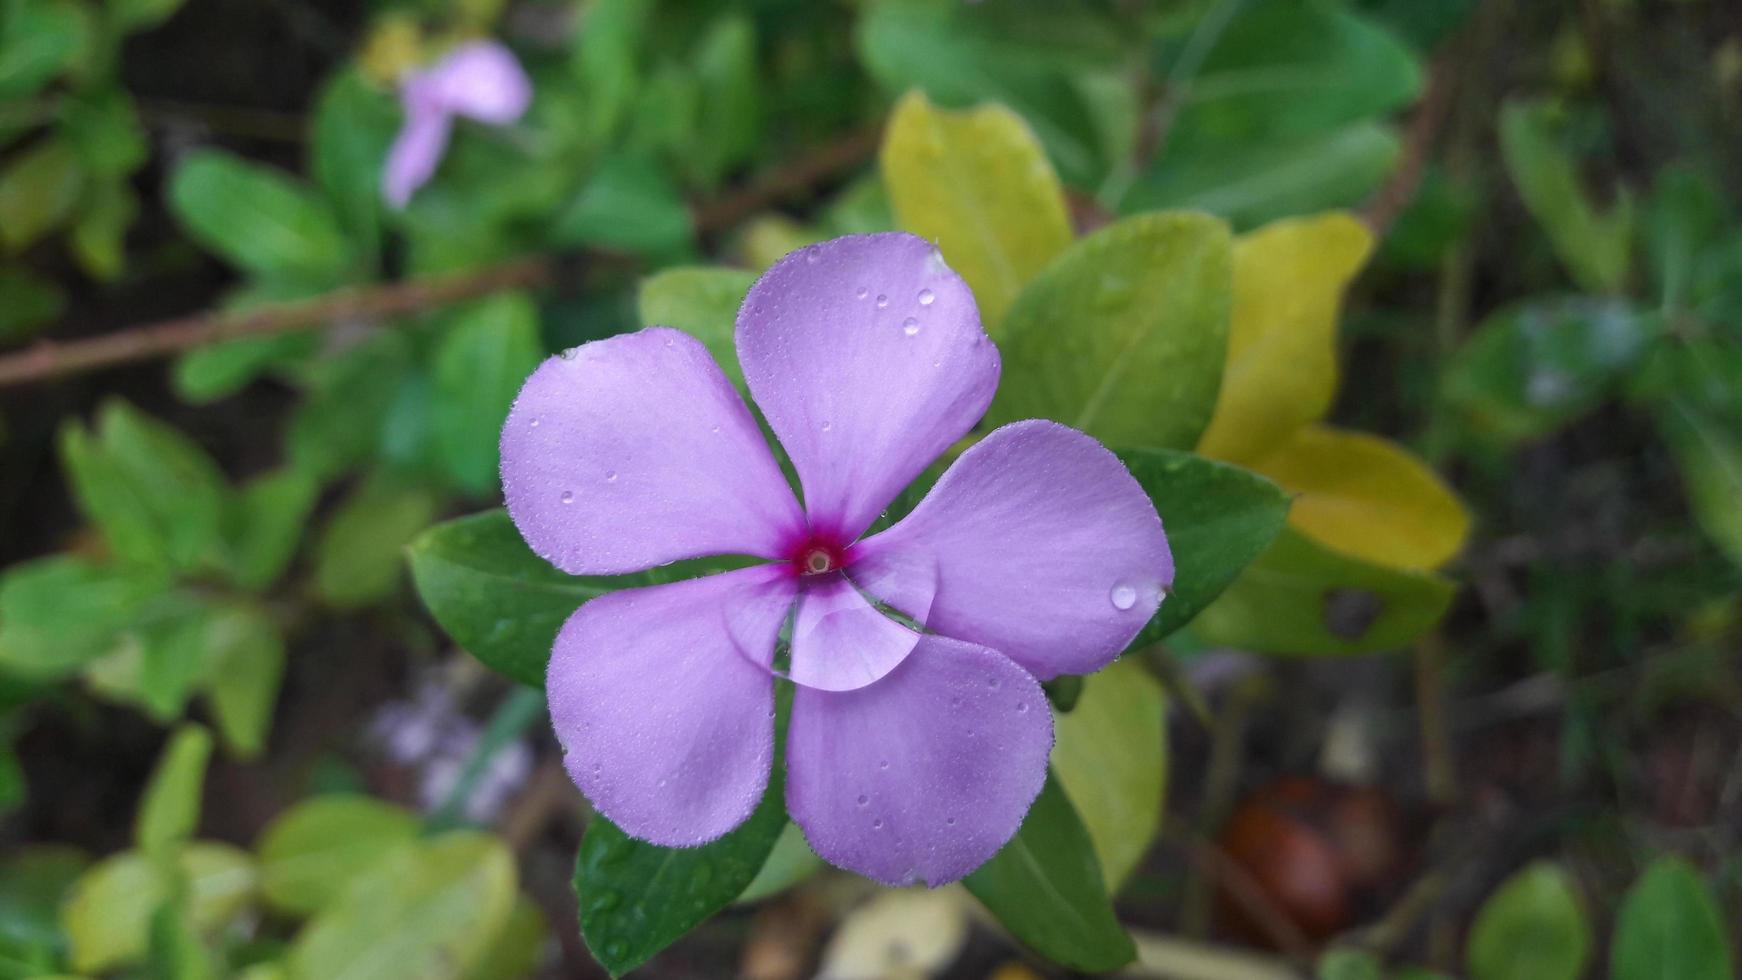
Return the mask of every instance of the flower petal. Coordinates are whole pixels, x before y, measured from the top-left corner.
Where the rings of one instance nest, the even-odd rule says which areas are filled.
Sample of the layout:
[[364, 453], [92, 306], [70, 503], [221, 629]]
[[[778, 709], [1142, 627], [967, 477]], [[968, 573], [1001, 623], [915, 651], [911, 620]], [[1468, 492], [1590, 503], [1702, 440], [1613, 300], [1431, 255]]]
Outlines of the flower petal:
[[794, 617], [789, 678], [799, 685], [830, 691], [844, 691], [863, 687], [885, 676], [906, 658], [919, 640], [919, 634], [901, 625], [870, 604], [847, 577], [838, 574], [806, 584]]
[[542, 557], [570, 574], [620, 574], [684, 558], [715, 554], [745, 554], [774, 559], [804, 527], [804, 517], [748, 409], [699, 341], [671, 328], [653, 328], [584, 345], [545, 362], [528, 379], [511, 408], [500, 442], [506, 507], [527, 543]]
[[895, 590], [877, 585], [879, 572], [896, 581], [889, 567], [927, 557], [936, 565], [935, 596], [923, 621], [929, 631], [995, 648], [1043, 680], [1065, 673], [1091, 673], [1115, 658], [1154, 614], [1175, 573], [1171, 554], [1154, 504], [1117, 457], [1088, 436], [1053, 422], [1031, 420], [1003, 426], [966, 451], [906, 519], [855, 547], [854, 567], [868, 591], [898, 605]]
[[432, 177], [445, 151], [451, 128], [450, 116], [438, 110], [414, 107], [408, 112], [404, 123], [391, 146], [384, 166], [382, 190], [384, 200], [393, 208], [403, 208], [415, 192]]
[[502, 44], [492, 41], [477, 41], [460, 46], [431, 66], [408, 77], [404, 85], [404, 96], [407, 102], [415, 101], [439, 107], [445, 111], [489, 124], [502, 125], [517, 121], [531, 103], [532, 84], [511, 52]]
[[841, 237], [796, 251], [777, 263], [752, 286], [738, 314], [735, 343], [750, 392], [797, 468], [812, 526], [848, 542], [857, 537], [904, 486], [983, 415], [997, 386], [999, 354], [983, 332], [972, 293], [929, 242], [905, 233]]
[[584, 604], [559, 630], [546, 679], [551, 719], [570, 776], [599, 810], [631, 836], [664, 846], [694, 846], [727, 833], [750, 815], [763, 795], [773, 754], [773, 675], [734, 649], [734, 639], [753, 640], [771, 651], [797, 588], [781, 568], [759, 566], [676, 583], [611, 593]]
[[1045, 695], [1033, 677], [996, 651], [941, 637], [925, 636], [906, 660], [881, 681], [854, 691], [832, 692], [800, 687], [795, 693], [787, 746], [787, 807], [818, 855], [839, 866], [895, 887], [921, 881], [933, 886], [961, 878], [987, 860], [1013, 836], [1043, 784], [1053, 738], [1052, 721]]

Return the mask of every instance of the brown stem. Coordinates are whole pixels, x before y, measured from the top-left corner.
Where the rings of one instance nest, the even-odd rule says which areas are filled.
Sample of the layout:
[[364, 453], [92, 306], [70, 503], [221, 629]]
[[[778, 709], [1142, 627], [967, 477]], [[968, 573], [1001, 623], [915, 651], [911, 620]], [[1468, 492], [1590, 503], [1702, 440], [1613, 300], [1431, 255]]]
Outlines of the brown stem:
[[1451, 113], [1454, 85], [1451, 68], [1461, 45], [1453, 45], [1451, 50], [1436, 58], [1430, 67], [1425, 92], [1407, 130], [1398, 165], [1387, 180], [1375, 193], [1366, 206], [1362, 218], [1376, 238], [1382, 238], [1414, 197], [1425, 175], [1431, 151]]
[[[556, 277], [558, 258], [534, 255], [467, 273], [348, 288], [303, 301], [267, 305], [240, 312], [208, 311], [160, 322], [129, 327], [97, 337], [69, 342], [42, 341], [27, 349], [0, 357], [0, 388], [58, 378], [169, 355], [211, 343], [243, 337], [263, 337], [347, 320], [392, 318], [427, 311], [460, 301], [508, 290], [549, 285]], [[703, 235], [729, 228], [755, 212], [813, 189], [819, 184], [859, 167], [876, 151], [879, 130], [869, 127], [759, 177], [735, 193], [695, 208], [695, 227]]]

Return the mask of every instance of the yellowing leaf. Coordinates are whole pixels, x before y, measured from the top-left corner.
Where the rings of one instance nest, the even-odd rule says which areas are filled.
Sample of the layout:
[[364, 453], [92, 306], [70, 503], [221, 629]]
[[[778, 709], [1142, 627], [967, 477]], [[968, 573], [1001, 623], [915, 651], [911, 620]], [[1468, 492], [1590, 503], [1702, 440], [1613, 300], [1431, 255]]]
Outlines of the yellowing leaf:
[[1281, 447], [1253, 463], [1254, 469], [1297, 495], [1288, 518], [1293, 527], [1340, 553], [1390, 567], [1427, 570], [1443, 564], [1462, 547], [1471, 521], [1462, 503], [1429, 467], [1399, 445], [1375, 436], [1314, 425], [1299, 430]]
[[1212, 421], [1197, 446], [1200, 454], [1232, 462], [1249, 463], [1285, 442], [1296, 428], [1324, 417], [1338, 385], [1334, 340], [1343, 292], [1372, 251], [1373, 241], [1366, 227], [1345, 213], [1328, 214], [1276, 222], [1238, 238], [1234, 247], [1234, 294], [1225, 371]]
[[[61, 923], [70, 947], [71, 965], [80, 972], [92, 974], [140, 961], [147, 953], [151, 916], [174, 891], [162, 869], [138, 851], [127, 851], [96, 864], [75, 883], [61, 911]], [[215, 843], [194, 843], [181, 849], [176, 869], [185, 879], [191, 924], [202, 933], [212, 933], [235, 915], [252, 896], [257, 878], [249, 855], [233, 847]]]
[[901, 99], [890, 118], [881, 153], [881, 168], [899, 226], [937, 242], [946, 260], [973, 288], [987, 331], [992, 333], [1024, 285], [1071, 243], [1073, 237], [1059, 181], [1036, 138], [1019, 116], [995, 103], [960, 112], [938, 110], [916, 90]]
[[1124, 658], [1084, 681], [1083, 693], [1072, 711], [1056, 718], [1057, 737], [1050, 761], [1088, 831], [1110, 891], [1115, 891], [1138, 865], [1159, 827], [1166, 776], [1165, 700], [1161, 686], [1135, 659]]

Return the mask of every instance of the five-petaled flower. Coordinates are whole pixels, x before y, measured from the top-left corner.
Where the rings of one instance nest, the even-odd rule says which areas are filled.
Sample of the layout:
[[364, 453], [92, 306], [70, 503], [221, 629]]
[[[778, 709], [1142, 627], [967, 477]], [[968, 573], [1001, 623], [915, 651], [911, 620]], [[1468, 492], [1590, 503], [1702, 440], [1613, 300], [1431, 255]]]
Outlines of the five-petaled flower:
[[[547, 361], [527, 380], [505, 423], [500, 452], [507, 509], [534, 551], [569, 574], [619, 574], [709, 554], [756, 556], [767, 563], [670, 584], [616, 591], [585, 603], [558, 631], [547, 675], [548, 702], [570, 775], [601, 812], [632, 836], [664, 846], [700, 845], [738, 826], [763, 797], [775, 751], [775, 675], [795, 684], [786, 748], [786, 805], [818, 855], [885, 884], [946, 883], [968, 874], [1010, 840], [1043, 785], [1054, 729], [1040, 679], [1095, 671], [1115, 658], [1153, 615], [1173, 577], [1172, 557], [1155, 506], [1116, 457], [1088, 436], [1048, 420], [1001, 426], [960, 455], [913, 511], [886, 531], [862, 537], [897, 494], [984, 415], [1001, 369], [968, 287], [924, 239], [894, 233], [843, 237], [796, 251], [775, 265], [749, 290], [737, 317], [735, 343], [747, 387], [798, 474], [801, 507], [748, 408], [700, 343], [675, 329], [653, 328], [588, 344]], [[790, 665], [776, 664], [775, 649], [787, 629]]]
[[403, 208], [415, 191], [432, 177], [445, 152], [455, 116], [495, 125], [506, 125], [519, 119], [531, 102], [532, 84], [508, 48], [494, 41], [476, 41], [458, 47], [431, 66], [405, 75], [400, 84], [400, 101], [406, 118], [390, 150], [383, 170], [383, 196], [392, 207]]

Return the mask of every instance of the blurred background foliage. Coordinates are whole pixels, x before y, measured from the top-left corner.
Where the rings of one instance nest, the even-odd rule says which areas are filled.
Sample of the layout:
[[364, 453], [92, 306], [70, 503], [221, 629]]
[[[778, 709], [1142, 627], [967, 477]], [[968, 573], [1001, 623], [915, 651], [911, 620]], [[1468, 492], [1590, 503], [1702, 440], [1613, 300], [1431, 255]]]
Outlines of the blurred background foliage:
[[[1742, 13], [1724, 0], [1170, 0], [696, 0], [0, 0], [0, 977], [466, 977], [651, 975], [1031, 977], [1070, 968], [1173, 977], [1727, 978], [1734, 975], [1742, 895]], [[647, 883], [653, 854], [586, 813], [542, 721], [543, 649], [568, 610], [616, 583], [565, 578], [532, 559], [498, 511], [496, 483], [496, 435], [519, 382], [548, 353], [656, 322], [695, 332], [736, 377], [730, 318], [757, 270], [811, 240], [897, 227], [933, 238], [974, 288], [1005, 368], [991, 423], [1040, 414], [1112, 444], [1158, 501], [1181, 559], [1180, 587], [1128, 657], [1101, 675], [1057, 687], [1056, 779], [1019, 837], [1042, 854], [1089, 857], [1053, 873], [1063, 899], [1001, 867], [939, 892], [886, 892], [822, 867], [776, 806], [714, 851], [682, 854], [685, 903]], [[434, 179], [401, 211], [382, 204], [380, 168], [402, 119], [396, 82], [468, 38], [508, 43], [535, 86], [531, 110], [507, 127], [461, 122]]]

